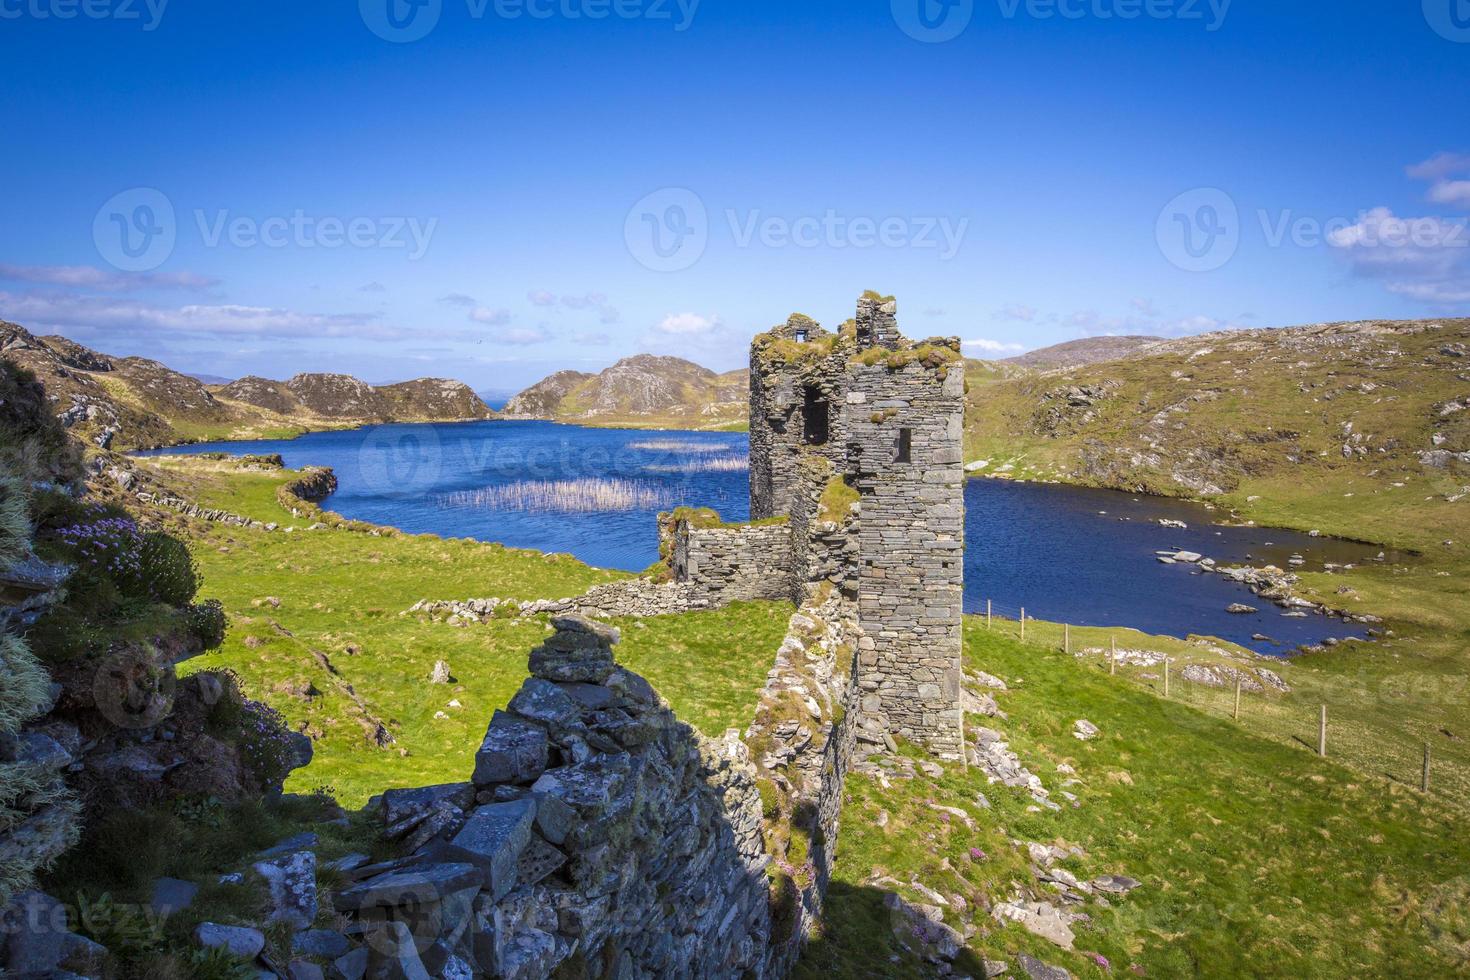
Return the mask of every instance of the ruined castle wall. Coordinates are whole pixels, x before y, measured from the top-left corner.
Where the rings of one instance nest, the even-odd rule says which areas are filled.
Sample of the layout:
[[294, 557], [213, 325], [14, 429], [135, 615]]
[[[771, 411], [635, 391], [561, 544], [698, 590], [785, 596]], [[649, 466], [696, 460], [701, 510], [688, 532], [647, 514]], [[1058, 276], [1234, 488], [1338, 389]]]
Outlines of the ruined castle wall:
[[859, 630], [856, 606], [833, 589], [820, 589], [793, 615], [746, 735], [761, 779], [769, 781], [768, 795], [777, 802], [774, 815], [768, 806], [766, 825], [767, 847], [774, 854], [778, 897], [784, 893], [787, 900], [777, 902], [767, 976], [783, 977], [795, 963], [805, 939], [818, 926], [836, 855], [844, 784], [856, 747], [858, 687], [853, 667]]
[[696, 528], [684, 522], [674, 532], [674, 563], [676, 577], [705, 595], [715, 604], [760, 599], [790, 599], [793, 591], [791, 561], [792, 544], [791, 529], [788, 524], [747, 525], [716, 528]]
[[856, 598], [859, 515], [848, 513], [838, 521], [821, 519], [820, 501], [829, 481], [839, 474], [825, 458], [811, 456], [798, 467], [798, 479], [791, 498], [790, 524], [791, 532], [791, 563], [796, 591], [795, 600], [800, 603], [805, 601], [811, 588], [827, 581], [850, 599]]
[[[906, 350], [905, 355], [853, 367], [854, 377], [844, 410], [855, 483], [861, 496], [860, 619], [865, 634], [860, 643], [859, 672], [863, 696], [864, 728], [900, 735], [925, 745], [943, 758], [960, 758], [962, 743], [960, 697], [964, 522], [962, 448], [964, 376], [962, 362], [929, 362]], [[900, 445], [907, 445], [908, 461], [901, 460]]]
[[[750, 458], [751, 518], [757, 520], [790, 514], [793, 495], [800, 481], [799, 464], [804, 455], [826, 458], [841, 470], [846, 455], [844, 421], [841, 407], [847, 391], [846, 361], [854, 349], [847, 337], [837, 337], [821, 332], [808, 351], [776, 330], [774, 341], [758, 342], [751, 349]], [[811, 399], [827, 405], [827, 429], [825, 442], [808, 442], [805, 413]]]

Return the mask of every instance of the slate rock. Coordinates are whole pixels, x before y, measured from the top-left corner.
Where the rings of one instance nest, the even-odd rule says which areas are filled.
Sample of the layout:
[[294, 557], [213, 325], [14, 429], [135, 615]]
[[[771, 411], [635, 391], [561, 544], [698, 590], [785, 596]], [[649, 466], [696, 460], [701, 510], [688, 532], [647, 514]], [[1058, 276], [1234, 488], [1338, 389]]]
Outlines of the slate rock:
[[318, 911], [318, 900], [316, 884], [316, 855], [310, 851], [300, 851], [289, 856], [255, 864], [252, 869], [266, 881], [270, 897], [271, 910], [266, 920], [268, 924], [284, 923], [297, 930], [306, 929], [315, 921]]
[[574, 810], [560, 798], [548, 793], [536, 793], [535, 829], [551, 844], [559, 846], [564, 844], [580, 823], [580, 819]]
[[369, 954], [367, 976], [374, 980], [432, 980], [419, 957], [412, 931], [406, 923], [394, 921], [381, 924], [368, 939]]
[[563, 683], [556, 685], [571, 697], [586, 710], [600, 710], [611, 706], [614, 699], [613, 691], [601, 684], [575, 683]]
[[555, 684], [537, 677], [528, 678], [508, 705], [510, 711], [527, 719], [549, 726], [558, 727], [577, 720], [581, 713], [581, 708], [571, 697]]
[[399, 824], [416, 815], [426, 816], [437, 803], [448, 802], [464, 810], [473, 803], [474, 789], [469, 783], [453, 783], [413, 789], [398, 789], [386, 791], [382, 796], [384, 824], [392, 825]]
[[291, 963], [287, 970], [287, 980], [325, 980], [325, 973], [321, 967], [308, 961], [298, 960]]
[[534, 798], [480, 807], [469, 817], [464, 828], [451, 840], [450, 849], [484, 870], [492, 900], [497, 901], [511, 891], [517, 883], [517, 869], [520, 858], [530, 841], [537, 806]]
[[258, 854], [257, 858], [261, 860], [269, 860], [308, 850], [314, 850], [320, 846], [319, 836], [314, 833], [308, 832], [295, 835]]
[[339, 933], [328, 929], [311, 929], [296, 933], [292, 941], [292, 951], [298, 955], [333, 960], [346, 955], [352, 949], [348, 939]]
[[1031, 980], [1072, 980], [1072, 975], [1065, 969], [1047, 964], [1022, 952], [1016, 957], [1021, 968]]
[[447, 895], [481, 883], [484, 873], [473, 864], [464, 862], [419, 866], [390, 872], [361, 882], [336, 893], [334, 902], [338, 911], [359, 911], [370, 908], [389, 909], [415, 904], [420, 905], [436, 903]]
[[253, 960], [264, 949], [265, 937], [260, 931], [252, 928], [221, 925], [207, 922], [198, 925], [194, 932], [194, 940], [204, 948], [223, 949], [235, 956], [247, 960]]
[[154, 881], [151, 892], [150, 906], [155, 913], [162, 916], [167, 916], [190, 907], [201, 888], [192, 882], [171, 878], [161, 878]]
[[369, 959], [369, 952], [366, 948], [360, 947], [332, 962], [329, 972], [330, 980], [362, 980], [366, 973]]
[[549, 760], [549, 742], [546, 730], [498, 710], [497, 709], [477, 755], [473, 781], [476, 786], [487, 786], [499, 783], [533, 783], [547, 767]]
[[45, 973], [57, 969], [65, 954], [69, 932], [66, 910], [57, 900], [41, 892], [32, 890], [17, 894], [5, 911], [1, 936], [8, 936], [9, 941], [5, 946], [5, 974]]

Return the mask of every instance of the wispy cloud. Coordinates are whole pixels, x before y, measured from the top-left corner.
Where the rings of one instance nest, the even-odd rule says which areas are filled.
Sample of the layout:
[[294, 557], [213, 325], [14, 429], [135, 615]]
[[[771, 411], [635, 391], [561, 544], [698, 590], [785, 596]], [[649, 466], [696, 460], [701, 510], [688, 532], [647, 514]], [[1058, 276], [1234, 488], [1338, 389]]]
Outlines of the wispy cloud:
[[0, 280], [111, 292], [130, 291], [147, 289], [196, 291], [210, 289], [220, 284], [218, 279], [187, 272], [152, 272], [140, 273], [101, 269], [89, 266], [34, 266], [0, 263]]
[[379, 315], [370, 313], [310, 313], [280, 308], [227, 304], [194, 304], [172, 307], [107, 297], [60, 293], [15, 293], [0, 291], [0, 315], [30, 327], [122, 331], [164, 331], [213, 336], [230, 335], [304, 337], [346, 337], [377, 340], [460, 336], [439, 332], [405, 328], [383, 323]]
[[461, 307], [476, 307], [477, 301], [474, 297], [461, 293], [450, 293], [438, 299], [438, 302], [443, 304]]
[[358, 291], [365, 293], [385, 293], [387, 290], [385, 286], [378, 282], [374, 281], [365, 284], [359, 287]]
[[513, 317], [509, 310], [501, 308], [493, 308], [482, 306], [476, 306], [468, 315], [470, 320], [477, 323], [492, 325], [501, 325], [508, 324]]
[[690, 312], [675, 314], [668, 314], [654, 329], [659, 333], [678, 336], [706, 334], [720, 326], [722, 321], [718, 316], [705, 316]]
[[1016, 353], [1024, 350], [1024, 346], [1018, 343], [1004, 342], [986, 338], [962, 340], [962, 347], [969, 350], [982, 352], [989, 354]]
[[1025, 322], [1035, 322], [1038, 312], [1035, 308], [1022, 304], [1009, 304], [995, 314], [995, 319]]

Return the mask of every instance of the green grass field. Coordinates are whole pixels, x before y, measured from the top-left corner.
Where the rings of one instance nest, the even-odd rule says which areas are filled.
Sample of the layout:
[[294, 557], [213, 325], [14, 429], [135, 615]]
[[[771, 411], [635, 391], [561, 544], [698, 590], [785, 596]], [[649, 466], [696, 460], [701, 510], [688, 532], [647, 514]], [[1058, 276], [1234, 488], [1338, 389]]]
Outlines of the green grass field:
[[[826, 934], [812, 945], [800, 977], [924, 977], [918, 963], [898, 948], [874, 878], [918, 881], [950, 898], [947, 922], [978, 927], [969, 947], [977, 957], [1009, 960], [1022, 951], [1086, 978], [1135, 973], [1146, 976], [1439, 977], [1470, 968], [1470, 926], [1462, 904], [1470, 891], [1470, 842], [1462, 814], [1397, 785], [1374, 778], [1148, 691], [1041, 645], [1024, 645], [972, 618], [966, 623], [966, 661], [1009, 682], [1012, 691], [997, 697], [1009, 720], [970, 718], [1003, 732], [1026, 766], [1062, 801], [1060, 763], [1076, 768], [1078, 808], [1030, 813], [1031, 797], [950, 765], [941, 779], [893, 779], [887, 789], [864, 775], [849, 778]], [[1110, 907], [1086, 906], [1092, 922], [1076, 924], [1076, 951], [1066, 952], [1010, 923], [1003, 927], [986, 912], [987, 903], [1008, 898], [1017, 883], [1034, 882], [1024, 851], [1011, 841], [1080, 845], [1088, 856], [1063, 863], [1082, 881], [1106, 873], [1128, 874], [1144, 885]], [[1100, 727], [1102, 736], [1086, 744], [1071, 737], [1072, 725], [1083, 717]], [[973, 816], [974, 830], [930, 804], [961, 808]], [[910, 901], [929, 902], [916, 888], [898, 888]], [[1107, 971], [1085, 953], [1099, 953], [1112, 967]], [[994, 809], [976, 804], [982, 791]]]
[[[326, 786], [349, 808], [388, 788], [466, 779], [493, 711], [505, 705], [526, 677], [528, 652], [550, 631], [543, 620], [498, 620], [484, 625], [454, 626], [403, 614], [419, 599], [498, 597], [516, 599], [565, 597], [627, 575], [588, 567], [572, 558], [432, 536], [374, 536], [343, 531], [266, 532], [193, 523], [193, 547], [205, 582], [200, 595], [222, 599], [233, 626], [223, 647], [182, 666], [185, 672], [224, 667], [239, 673], [247, 693], [270, 703], [316, 739], [316, 760], [293, 775], [287, 789], [301, 792]], [[792, 608], [786, 603], [750, 603], [708, 613], [620, 622], [624, 639], [616, 651], [620, 662], [647, 676], [685, 720], [711, 735], [746, 724]], [[294, 519], [276, 503], [275, 488], [291, 474], [238, 472], [208, 462], [166, 464], [174, 478], [186, 477], [192, 500], [291, 527]], [[434, 686], [429, 679], [438, 660], [449, 663], [455, 683]], [[380, 724], [393, 741], [380, 746], [374, 737]]]

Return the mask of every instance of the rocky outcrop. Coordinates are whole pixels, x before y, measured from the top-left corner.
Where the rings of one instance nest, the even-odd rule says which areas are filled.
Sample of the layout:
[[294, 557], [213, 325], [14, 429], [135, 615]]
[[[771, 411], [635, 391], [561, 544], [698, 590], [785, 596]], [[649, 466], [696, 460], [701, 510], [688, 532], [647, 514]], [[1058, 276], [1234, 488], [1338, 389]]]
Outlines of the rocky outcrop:
[[558, 372], [514, 396], [504, 410], [509, 417], [588, 422], [635, 420], [681, 420], [695, 427], [733, 422], [745, 414], [748, 380], [746, 372], [738, 371], [720, 374], [680, 358], [643, 354], [623, 359], [597, 375], [570, 370]]

